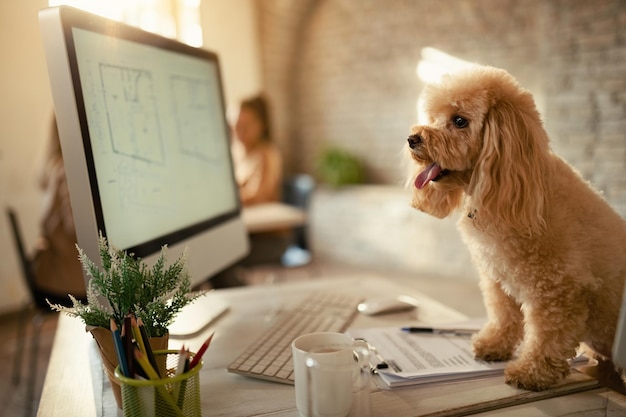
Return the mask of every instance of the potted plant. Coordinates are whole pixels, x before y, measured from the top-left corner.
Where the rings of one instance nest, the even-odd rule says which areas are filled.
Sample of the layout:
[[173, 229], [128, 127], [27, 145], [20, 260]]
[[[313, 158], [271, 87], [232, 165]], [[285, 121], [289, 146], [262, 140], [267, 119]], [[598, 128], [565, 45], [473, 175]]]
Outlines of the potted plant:
[[334, 188], [346, 185], [359, 184], [364, 182], [364, 169], [360, 160], [347, 151], [336, 148], [329, 148], [324, 150], [317, 160], [316, 171], [321, 181]]
[[108, 244], [106, 238], [100, 235], [99, 242], [100, 267], [90, 260], [81, 248], [77, 246], [80, 261], [85, 271], [91, 278], [87, 287], [87, 305], [71, 295], [72, 307], [50, 304], [53, 310], [81, 319], [86, 324], [86, 328], [96, 340], [100, 348], [101, 356], [119, 406], [122, 404], [119, 384], [114, 376], [114, 371], [118, 364], [110, 324], [112, 318], [117, 325], [121, 330], [125, 315], [131, 313], [142, 319], [153, 350], [167, 349], [168, 341], [168, 327], [181, 309], [205, 293], [201, 292], [192, 293], [190, 279], [185, 266], [186, 260], [186, 252], [170, 265], [166, 266], [167, 245], [162, 247], [160, 255], [151, 269], [141, 258], [137, 258]]

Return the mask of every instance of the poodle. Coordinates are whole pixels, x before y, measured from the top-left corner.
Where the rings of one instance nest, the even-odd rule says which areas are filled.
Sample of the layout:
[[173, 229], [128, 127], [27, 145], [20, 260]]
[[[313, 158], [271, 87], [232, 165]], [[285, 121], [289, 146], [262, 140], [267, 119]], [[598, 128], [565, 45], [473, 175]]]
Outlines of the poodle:
[[568, 359], [574, 357], [581, 342], [602, 358], [610, 358], [626, 276], [626, 223], [588, 183], [570, 165], [553, 153], [532, 96], [506, 71], [491, 67], [474, 65], [424, 88], [420, 104], [426, 123], [411, 127], [406, 147], [411, 163], [412, 207], [442, 219], [458, 209], [462, 210], [458, 227], [480, 274], [480, 285], [489, 321], [473, 338], [474, 356], [487, 361], [510, 361], [505, 370], [505, 381], [515, 387], [536, 391], [544, 390], [569, 375]]

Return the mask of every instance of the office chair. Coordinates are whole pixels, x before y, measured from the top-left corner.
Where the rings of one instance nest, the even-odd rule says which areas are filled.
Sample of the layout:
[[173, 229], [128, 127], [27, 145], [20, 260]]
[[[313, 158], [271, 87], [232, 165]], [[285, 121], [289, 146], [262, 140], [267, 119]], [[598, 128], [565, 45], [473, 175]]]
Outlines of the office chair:
[[[283, 202], [287, 204], [292, 205], [306, 211], [308, 210], [310, 199], [316, 185], [313, 177], [307, 174], [297, 174], [284, 182], [283, 187]], [[311, 260], [311, 254], [309, 249], [307, 231], [307, 225], [294, 228], [294, 236], [293, 241], [281, 258], [281, 262], [284, 266], [291, 267], [302, 266], [308, 264]]]
[[17, 342], [16, 357], [14, 361], [12, 380], [15, 386], [21, 382], [21, 371], [26, 333], [27, 318], [33, 305], [36, 310], [32, 320], [32, 341], [29, 364], [30, 365], [25, 400], [25, 416], [29, 416], [33, 404], [35, 381], [37, 373], [37, 364], [40, 334], [45, 314], [53, 313], [45, 299], [56, 304], [71, 305], [69, 298], [50, 293], [37, 287], [32, 262], [27, 254], [15, 210], [9, 207], [5, 209], [10, 223], [15, 245], [18, 253], [22, 274], [32, 299], [32, 303], [27, 303], [19, 313], [17, 327]]
[[[282, 280], [283, 269], [300, 267], [309, 264], [313, 258], [308, 248], [308, 243], [306, 225], [292, 228], [286, 233], [281, 233], [275, 236], [271, 235], [251, 236], [251, 254], [243, 260], [235, 267], [211, 279], [212, 288], [220, 288], [261, 282], [265, 284]], [[299, 174], [285, 180], [282, 184], [282, 202], [307, 211], [310, 198], [315, 186], [315, 181], [311, 176], [304, 174]], [[270, 272], [265, 269], [269, 268]]]

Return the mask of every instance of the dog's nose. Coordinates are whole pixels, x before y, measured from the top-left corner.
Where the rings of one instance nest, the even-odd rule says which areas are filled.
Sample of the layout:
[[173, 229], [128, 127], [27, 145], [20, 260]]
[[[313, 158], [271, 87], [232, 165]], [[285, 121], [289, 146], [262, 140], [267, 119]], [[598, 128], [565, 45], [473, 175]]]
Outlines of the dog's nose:
[[418, 134], [415, 134], [411, 135], [407, 138], [408, 144], [411, 149], [413, 149], [417, 146], [423, 141], [422, 137]]

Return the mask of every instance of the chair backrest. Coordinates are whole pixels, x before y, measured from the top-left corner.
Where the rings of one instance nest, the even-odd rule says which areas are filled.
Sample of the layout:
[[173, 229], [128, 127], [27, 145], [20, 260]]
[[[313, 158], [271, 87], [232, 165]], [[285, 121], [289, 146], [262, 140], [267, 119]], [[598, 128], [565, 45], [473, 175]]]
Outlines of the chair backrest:
[[[316, 185], [314, 178], [310, 175], [306, 174], [298, 174], [286, 180], [283, 184], [283, 202], [301, 209], [308, 211], [310, 200]], [[294, 244], [303, 249], [308, 249], [308, 240], [306, 227], [302, 226], [294, 229]]]
[[315, 187], [315, 181], [312, 176], [305, 174], [298, 174], [285, 181], [283, 185], [283, 202], [303, 209], [307, 209], [311, 195]]
[[[72, 302], [67, 295], [55, 293], [42, 288], [37, 284], [34, 260], [27, 255], [16, 211], [12, 207], [7, 207], [6, 212], [10, 222], [14, 241], [19, 257], [20, 264], [25, 281], [31, 296], [32, 300], [39, 309], [46, 312], [51, 312], [48, 302], [67, 306], [71, 306]], [[81, 295], [76, 297], [82, 301], [86, 301], [86, 297]]]
[[26, 252], [25, 247], [16, 213], [14, 209], [8, 206], [6, 210], [9, 219], [12, 231], [14, 243], [18, 252], [21, 269], [31, 294], [34, 292], [34, 285], [35, 281], [31, 261]]

